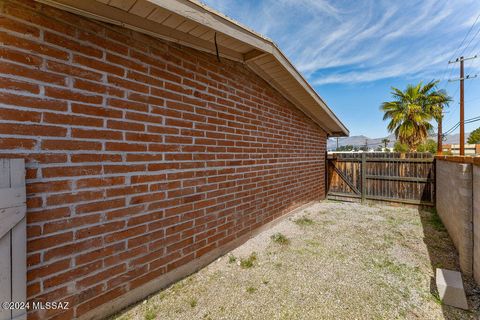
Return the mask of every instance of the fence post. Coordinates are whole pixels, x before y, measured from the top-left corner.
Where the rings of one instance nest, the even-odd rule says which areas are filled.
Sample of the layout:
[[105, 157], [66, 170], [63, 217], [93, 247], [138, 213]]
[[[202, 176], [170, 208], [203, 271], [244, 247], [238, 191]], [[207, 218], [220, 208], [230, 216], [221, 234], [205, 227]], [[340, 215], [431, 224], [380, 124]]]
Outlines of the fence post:
[[366, 157], [366, 153], [362, 153], [361, 170], [361, 201], [362, 203], [365, 202], [366, 198]]

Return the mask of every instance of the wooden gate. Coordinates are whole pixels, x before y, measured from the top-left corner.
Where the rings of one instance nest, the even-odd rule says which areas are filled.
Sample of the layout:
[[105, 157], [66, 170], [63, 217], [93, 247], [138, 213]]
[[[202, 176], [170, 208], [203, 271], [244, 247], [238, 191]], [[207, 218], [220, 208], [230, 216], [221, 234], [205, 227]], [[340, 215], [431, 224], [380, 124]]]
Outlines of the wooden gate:
[[420, 205], [433, 206], [435, 198], [434, 157], [429, 153], [410, 153], [406, 154], [394, 153], [334, 153], [327, 156], [327, 187], [329, 199], [357, 201], [374, 200]]
[[[0, 302], [19, 302], [21, 303], [26, 301], [26, 221], [25, 217], [26, 211], [25, 170], [23, 159], [0, 159]], [[15, 319], [26, 319], [26, 310], [19, 309], [15, 309], [15, 305], [11, 303], [7, 308], [0, 308], [0, 320]]]

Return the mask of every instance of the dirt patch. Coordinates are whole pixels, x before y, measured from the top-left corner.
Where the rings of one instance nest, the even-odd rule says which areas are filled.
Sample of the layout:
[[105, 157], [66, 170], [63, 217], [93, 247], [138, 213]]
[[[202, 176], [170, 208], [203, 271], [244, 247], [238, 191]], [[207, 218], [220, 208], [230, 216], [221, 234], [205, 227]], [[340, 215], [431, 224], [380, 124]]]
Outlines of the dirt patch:
[[114, 317], [117, 319], [347, 319], [476, 319], [478, 315], [478, 297], [471, 279], [465, 279], [471, 311], [465, 311], [442, 305], [436, 297], [433, 280], [435, 266], [458, 270], [458, 260], [453, 246], [445, 231], [435, 223], [430, 212], [408, 208], [353, 204], [326, 201], [311, 206], [257, 236], [205, 268]]

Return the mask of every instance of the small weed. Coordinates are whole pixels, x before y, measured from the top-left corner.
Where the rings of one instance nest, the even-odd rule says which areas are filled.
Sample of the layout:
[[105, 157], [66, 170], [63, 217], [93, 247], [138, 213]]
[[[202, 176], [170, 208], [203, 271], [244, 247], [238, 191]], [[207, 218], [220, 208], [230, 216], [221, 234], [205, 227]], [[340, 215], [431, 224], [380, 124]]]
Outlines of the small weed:
[[197, 305], [197, 300], [193, 298], [193, 300], [192, 298], [189, 302], [191, 308], [195, 308]]
[[270, 282], [268, 280], [264, 279], [262, 280], [262, 284], [266, 285]]
[[244, 269], [246, 269], [250, 268], [254, 266], [254, 262], [257, 260], [257, 256], [255, 252], [252, 252], [248, 258], [240, 259], [240, 267]]
[[237, 258], [233, 255], [229, 255], [228, 257], [228, 261], [229, 263], [233, 263], [236, 262]]
[[247, 290], [247, 293], [251, 294], [257, 291], [258, 290], [254, 287], [252, 286], [248, 286], [250, 287], [247, 287], [246, 292]]
[[157, 312], [154, 308], [148, 307], [147, 308], [144, 313], [144, 319], [147, 320], [154, 320], [156, 318]]
[[281, 233], [276, 233], [271, 236], [272, 241], [278, 244], [284, 245], [288, 245], [290, 242], [290, 241], [286, 236]]
[[445, 231], [445, 228], [436, 210], [432, 210], [430, 216], [429, 221], [430, 225], [436, 230], [439, 231]]
[[299, 226], [309, 226], [315, 223], [314, 222], [312, 219], [304, 216], [302, 217], [295, 220], [294, 219], [294, 223], [298, 225]]
[[437, 291], [433, 291], [435, 292], [432, 292], [432, 296], [431, 296], [433, 301], [438, 304], [440, 305], [444, 304], [443, 303]]

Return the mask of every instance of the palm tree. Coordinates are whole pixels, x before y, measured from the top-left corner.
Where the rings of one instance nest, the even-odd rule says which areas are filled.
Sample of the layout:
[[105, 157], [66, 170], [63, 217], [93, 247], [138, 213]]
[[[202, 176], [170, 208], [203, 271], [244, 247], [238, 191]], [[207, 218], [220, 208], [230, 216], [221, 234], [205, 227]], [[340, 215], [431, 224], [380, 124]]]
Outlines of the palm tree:
[[409, 150], [415, 151], [418, 145], [424, 141], [432, 131], [433, 127], [430, 121], [438, 116], [439, 112], [441, 117], [441, 111], [450, 98], [442, 91], [436, 90], [437, 81], [432, 81], [425, 85], [421, 82], [415, 86], [409, 84], [404, 91], [399, 89], [392, 87], [392, 91], [393, 101], [383, 102], [380, 109], [385, 112], [383, 120], [391, 119], [387, 127], [389, 131], [394, 133], [399, 142], [408, 146]]
[[383, 140], [382, 138], [382, 143], [384, 144], [384, 148], [387, 149], [387, 146], [390, 141], [388, 138], [384, 138]]

